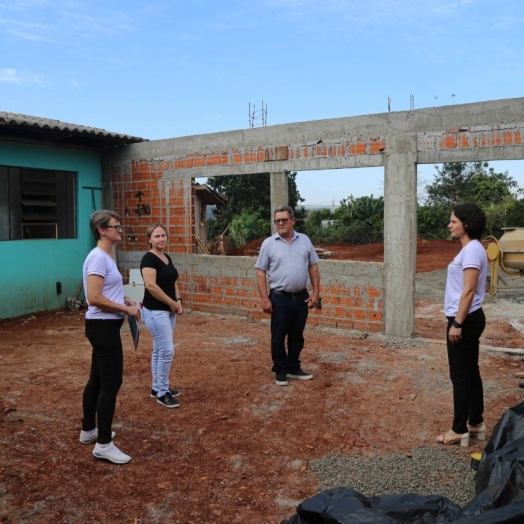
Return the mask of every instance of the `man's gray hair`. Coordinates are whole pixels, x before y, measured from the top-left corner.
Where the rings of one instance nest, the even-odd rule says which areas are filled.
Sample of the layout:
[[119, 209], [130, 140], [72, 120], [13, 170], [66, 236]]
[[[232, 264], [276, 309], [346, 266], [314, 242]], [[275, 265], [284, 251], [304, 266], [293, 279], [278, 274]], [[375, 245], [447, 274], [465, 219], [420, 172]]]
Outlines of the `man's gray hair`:
[[286, 205], [281, 205], [275, 209], [274, 214], [275, 215], [280, 212], [287, 212], [289, 216], [290, 219], [294, 218], [294, 212], [292, 208], [290, 206]]

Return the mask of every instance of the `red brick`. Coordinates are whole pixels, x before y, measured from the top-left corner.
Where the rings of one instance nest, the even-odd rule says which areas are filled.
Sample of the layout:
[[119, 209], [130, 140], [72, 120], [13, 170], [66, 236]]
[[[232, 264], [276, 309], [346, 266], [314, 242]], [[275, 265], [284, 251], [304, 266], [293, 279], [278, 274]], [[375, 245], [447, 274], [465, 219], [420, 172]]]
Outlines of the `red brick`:
[[331, 315], [337, 318], [340, 318], [345, 319], [343, 318], [348, 318], [348, 311], [346, 308], [338, 307], [334, 307], [333, 309], [332, 307], [333, 314]]
[[460, 134], [458, 138], [459, 142], [459, 147], [464, 148], [468, 148], [469, 146], [469, 135], [463, 134], [461, 136]]
[[382, 321], [382, 313], [375, 311], [366, 311], [365, 313], [365, 317], [367, 320], [374, 321]]
[[366, 330], [369, 332], [377, 333], [378, 332], [383, 332], [385, 328], [383, 324], [381, 323], [368, 322], [366, 325]]
[[242, 303], [240, 299], [234, 298], [228, 298], [227, 303], [230, 306], [234, 307], [238, 307], [242, 305]]
[[503, 142], [501, 133], [493, 133], [492, 136], [492, 145], [500, 146]]
[[370, 286], [366, 286], [365, 289], [365, 293], [370, 297], [379, 297], [383, 294], [380, 291], [375, 288]]
[[457, 146], [457, 141], [455, 136], [447, 135], [441, 142], [441, 148], [445, 149], [446, 148], [456, 148]]
[[205, 160], [205, 165], [208, 166], [213, 166], [218, 165], [218, 157], [215, 155], [211, 155], [213, 156], [207, 156]]
[[350, 318], [353, 318], [355, 320], [363, 320], [365, 317], [364, 311], [360, 309], [355, 309], [351, 310], [351, 317], [348, 313], [348, 317]]
[[374, 141], [370, 143], [370, 154], [375, 154], [380, 153], [386, 150], [386, 145], [385, 141], [379, 140], [381, 141]]
[[351, 144], [350, 147], [350, 153], [354, 155], [358, 155], [365, 154], [366, 152], [366, 143], [364, 142], [358, 142], [355, 144]]

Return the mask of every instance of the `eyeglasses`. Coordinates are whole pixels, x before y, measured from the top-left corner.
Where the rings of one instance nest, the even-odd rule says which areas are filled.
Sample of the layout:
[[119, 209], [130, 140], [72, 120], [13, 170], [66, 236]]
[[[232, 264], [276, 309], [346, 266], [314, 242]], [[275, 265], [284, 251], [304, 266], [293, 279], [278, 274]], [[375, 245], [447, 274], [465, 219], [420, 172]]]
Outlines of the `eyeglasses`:
[[285, 224], [291, 219], [289, 218], [283, 218], [281, 219], [275, 219], [274, 222], [276, 224]]
[[113, 228], [118, 232], [122, 232], [123, 230], [123, 229], [122, 225], [107, 225], [109, 226], [105, 226], [105, 229], [109, 228]]

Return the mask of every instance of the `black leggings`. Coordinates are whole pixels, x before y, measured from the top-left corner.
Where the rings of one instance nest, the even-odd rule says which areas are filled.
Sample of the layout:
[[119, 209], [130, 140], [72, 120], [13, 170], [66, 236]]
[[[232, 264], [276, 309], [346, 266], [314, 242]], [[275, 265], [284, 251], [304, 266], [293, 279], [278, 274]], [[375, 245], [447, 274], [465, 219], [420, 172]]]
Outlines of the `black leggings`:
[[83, 410], [84, 414], [82, 426], [82, 430], [87, 431], [93, 430], [98, 420], [98, 443], [106, 444], [111, 442], [111, 427], [115, 410], [117, 394], [122, 383], [123, 377], [123, 353], [120, 333], [120, 329], [123, 323], [123, 319], [116, 320], [110, 319], [86, 319], [85, 332], [93, 348], [90, 376], [83, 393]]
[[449, 337], [449, 330], [455, 317], [448, 317], [447, 336], [447, 345], [448, 359], [453, 390], [454, 415], [452, 428], [455, 433], [463, 434], [467, 432], [467, 422], [471, 425], [477, 425], [483, 422], [484, 405], [483, 400], [483, 386], [478, 363], [479, 357], [479, 339], [485, 327], [485, 315], [481, 308], [466, 316], [462, 329], [462, 341], [457, 344], [451, 344]]

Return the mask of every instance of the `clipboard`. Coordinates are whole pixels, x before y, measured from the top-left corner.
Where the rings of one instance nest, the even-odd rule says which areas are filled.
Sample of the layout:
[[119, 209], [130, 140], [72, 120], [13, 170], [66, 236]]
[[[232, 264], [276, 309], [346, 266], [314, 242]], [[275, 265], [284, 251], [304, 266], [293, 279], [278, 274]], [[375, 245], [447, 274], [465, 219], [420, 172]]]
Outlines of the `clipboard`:
[[127, 316], [133, 341], [135, 352], [137, 349], [139, 340], [140, 330], [136, 317], [132, 316]]

